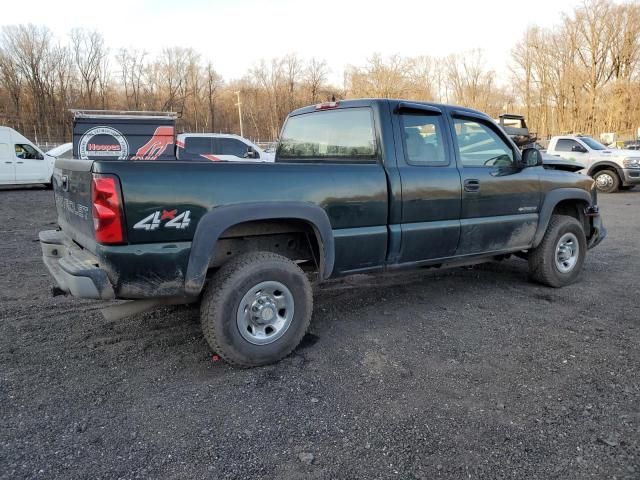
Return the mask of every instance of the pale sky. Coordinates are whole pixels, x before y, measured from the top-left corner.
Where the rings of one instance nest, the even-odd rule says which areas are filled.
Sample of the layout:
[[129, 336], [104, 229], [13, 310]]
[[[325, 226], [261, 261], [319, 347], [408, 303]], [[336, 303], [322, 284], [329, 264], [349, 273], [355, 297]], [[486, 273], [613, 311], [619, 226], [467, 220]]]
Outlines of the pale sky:
[[529, 3], [506, 0], [483, 1], [473, 0], [385, 0], [324, 0], [320, 1], [292, 0], [261, 1], [257, 0], [110, 0], [99, 2], [88, 0], [20, 0], [3, 3], [0, 25], [23, 23], [43, 24], [49, 26], [60, 39], [66, 39], [70, 30], [75, 27], [101, 30], [112, 53], [123, 47], [135, 47], [153, 54], [172, 46], [192, 47], [201, 54], [204, 60], [211, 60], [219, 73], [227, 80], [241, 77], [258, 60], [296, 52], [302, 58], [318, 57], [326, 59], [332, 69], [330, 80], [341, 86], [344, 65], [362, 65], [372, 53], [441, 56], [476, 48], [484, 49], [488, 65], [503, 77], [512, 44], [520, 38], [528, 25], [552, 26], [560, 21], [562, 12], [570, 12], [581, 0], [539, 0]]

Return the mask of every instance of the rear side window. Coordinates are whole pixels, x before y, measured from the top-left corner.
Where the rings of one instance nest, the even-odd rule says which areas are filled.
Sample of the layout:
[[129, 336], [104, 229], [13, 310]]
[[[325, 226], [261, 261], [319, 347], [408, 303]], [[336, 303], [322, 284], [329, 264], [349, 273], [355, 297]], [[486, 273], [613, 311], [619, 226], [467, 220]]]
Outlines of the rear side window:
[[446, 156], [445, 152], [442, 122], [442, 117], [437, 115], [402, 114], [402, 121], [405, 146], [405, 157], [409, 165], [427, 165], [440, 166], [448, 165], [449, 162]]
[[571, 152], [573, 147], [575, 146], [579, 146], [578, 142], [574, 140], [568, 139], [559, 139], [557, 142], [555, 150], [558, 151], [567, 152]]
[[286, 122], [278, 148], [277, 155], [278, 160], [313, 161], [364, 162], [376, 162], [376, 146], [372, 115], [370, 108], [347, 108], [338, 110], [321, 111], [290, 117]]
[[212, 141], [211, 137], [186, 137], [185, 142], [184, 153], [180, 156], [183, 160], [206, 160], [201, 155], [211, 154], [213, 149], [212, 146]]

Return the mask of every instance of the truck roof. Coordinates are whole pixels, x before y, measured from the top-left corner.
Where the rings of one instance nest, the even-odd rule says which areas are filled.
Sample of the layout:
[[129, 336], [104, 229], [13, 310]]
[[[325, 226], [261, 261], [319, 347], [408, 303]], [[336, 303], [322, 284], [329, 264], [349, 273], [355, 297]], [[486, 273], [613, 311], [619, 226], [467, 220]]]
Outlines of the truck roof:
[[177, 139], [182, 139], [187, 136], [192, 137], [201, 137], [222, 138], [231, 138], [249, 141], [246, 138], [236, 134], [217, 133], [197, 132], [184, 132], [177, 135]]
[[576, 138], [593, 138], [592, 136], [583, 134], [566, 134], [564, 135], [560, 135], [552, 136], [551, 139], [556, 139], [567, 138], [571, 139]]
[[[339, 100], [335, 102], [336, 104], [335, 108], [361, 107], [370, 106], [374, 104], [390, 103], [408, 103], [417, 105], [421, 105], [438, 108], [448, 108], [453, 109], [459, 112], [467, 112], [479, 116], [490, 118], [486, 113], [466, 107], [454, 105], [405, 99], [368, 98], [358, 99]], [[328, 104], [333, 102], [320, 102], [322, 103], [302, 107], [293, 111], [288, 115], [292, 116], [306, 113], [310, 113], [317, 110], [319, 105]]]

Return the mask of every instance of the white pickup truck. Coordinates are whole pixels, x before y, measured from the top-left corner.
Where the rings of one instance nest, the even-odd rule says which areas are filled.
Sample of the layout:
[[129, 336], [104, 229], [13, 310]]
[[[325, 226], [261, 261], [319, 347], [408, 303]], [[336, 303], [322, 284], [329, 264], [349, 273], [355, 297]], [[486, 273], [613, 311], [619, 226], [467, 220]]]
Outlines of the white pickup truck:
[[251, 141], [238, 135], [226, 134], [204, 133], [183, 133], [176, 136], [176, 157], [180, 160], [192, 160], [202, 161], [202, 158], [213, 161], [235, 161], [244, 162], [248, 161], [263, 162], [274, 162], [275, 153], [264, 151]]
[[581, 172], [589, 175], [594, 178], [597, 189], [602, 192], [609, 193], [615, 192], [621, 189], [629, 189], [640, 183], [640, 152], [635, 150], [615, 149], [610, 149], [588, 136], [572, 135], [556, 136], [551, 138], [546, 154], [577, 162], [586, 167]]

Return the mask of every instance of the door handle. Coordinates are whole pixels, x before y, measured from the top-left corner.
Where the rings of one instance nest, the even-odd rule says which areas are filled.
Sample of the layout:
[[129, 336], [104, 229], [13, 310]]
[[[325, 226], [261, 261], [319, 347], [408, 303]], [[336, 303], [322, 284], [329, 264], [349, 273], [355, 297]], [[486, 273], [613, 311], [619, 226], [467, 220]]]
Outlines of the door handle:
[[468, 192], [478, 192], [480, 189], [480, 184], [479, 180], [475, 179], [466, 179], [468, 180], [464, 180], [464, 190]]
[[23, 164], [25, 162], [19, 161], [15, 163], [19, 164]]
[[5, 164], [11, 164], [14, 162], [9, 161], [5, 161]]

